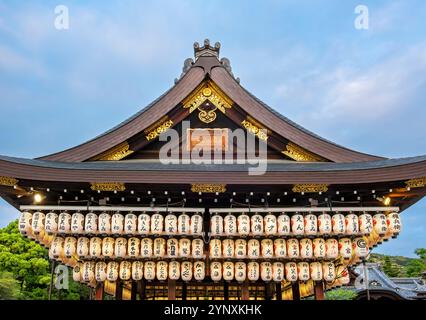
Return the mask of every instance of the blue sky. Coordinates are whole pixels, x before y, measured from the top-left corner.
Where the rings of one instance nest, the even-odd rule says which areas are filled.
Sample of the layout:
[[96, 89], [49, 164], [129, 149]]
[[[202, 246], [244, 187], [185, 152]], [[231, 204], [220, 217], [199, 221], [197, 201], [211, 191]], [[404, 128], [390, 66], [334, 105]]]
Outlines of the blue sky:
[[[0, 154], [32, 158], [68, 148], [100, 134], [136, 112], [173, 85], [174, 78], [180, 75], [184, 59], [193, 55], [193, 41], [202, 42], [205, 38], [222, 43], [221, 55], [229, 58], [235, 75], [241, 78], [241, 84], [284, 115], [324, 137], [359, 151], [391, 157], [400, 157], [426, 154], [426, 1], [337, 1], [135, 1], [0, 1]], [[412, 256], [415, 248], [426, 247], [426, 199], [403, 212], [404, 229], [400, 237], [379, 247], [375, 252]], [[69, 30], [57, 30], [54, 26], [54, 7], [65, 4], [69, 10]], [[359, 30], [354, 27], [355, 7], [362, 4], [369, 8], [369, 30]], [[0, 201], [0, 227], [17, 217], [17, 211]]]

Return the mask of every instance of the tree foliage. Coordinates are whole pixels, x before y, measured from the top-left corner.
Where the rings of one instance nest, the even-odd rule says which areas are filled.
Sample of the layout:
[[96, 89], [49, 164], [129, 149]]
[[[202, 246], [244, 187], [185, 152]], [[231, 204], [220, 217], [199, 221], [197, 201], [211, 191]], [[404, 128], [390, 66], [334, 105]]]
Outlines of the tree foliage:
[[326, 299], [329, 300], [352, 300], [356, 298], [357, 294], [354, 290], [340, 288], [332, 290], [326, 292]]

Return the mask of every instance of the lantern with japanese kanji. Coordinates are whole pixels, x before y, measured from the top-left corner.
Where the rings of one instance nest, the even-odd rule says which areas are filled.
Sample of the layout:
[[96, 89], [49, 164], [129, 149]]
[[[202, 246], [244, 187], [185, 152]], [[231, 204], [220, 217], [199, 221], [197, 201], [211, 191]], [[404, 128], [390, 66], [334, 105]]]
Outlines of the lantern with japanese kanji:
[[234, 278], [234, 263], [230, 261], [225, 261], [223, 264], [223, 279], [226, 281], [232, 281]]
[[205, 263], [202, 261], [195, 261], [193, 265], [193, 274], [194, 278], [196, 281], [200, 281], [204, 280], [205, 276]]
[[114, 252], [115, 242], [114, 238], [110, 237], [106, 237], [102, 239], [102, 255], [105, 257], [112, 257], [114, 256]]
[[335, 259], [338, 257], [339, 253], [339, 245], [337, 240], [333, 238], [330, 238], [326, 240], [326, 258], [329, 259]]
[[20, 217], [18, 227], [19, 225], [19, 230], [21, 234], [26, 235], [30, 233], [31, 231], [32, 218], [32, 214], [29, 212], [22, 212]]
[[314, 281], [319, 281], [323, 280], [322, 266], [321, 263], [316, 261], [317, 262], [311, 262], [310, 265], [310, 278]]
[[222, 278], [222, 264], [219, 262], [215, 261], [215, 262], [210, 263], [210, 274], [212, 281], [217, 282], [221, 280]]
[[312, 240], [307, 238], [303, 238], [305, 239], [301, 239], [299, 243], [300, 245], [300, 257], [303, 259], [309, 259], [313, 257], [313, 251]]
[[136, 281], [142, 280], [143, 278], [143, 271], [144, 265], [142, 261], [134, 261], [132, 264], [132, 279]]
[[318, 230], [319, 234], [324, 235], [328, 235], [332, 233], [332, 219], [330, 214], [326, 213], [323, 213], [318, 216]]
[[73, 257], [76, 253], [77, 247], [77, 239], [73, 237], [66, 237], [64, 241], [64, 253], [65, 257], [69, 258]]
[[124, 216], [120, 213], [116, 212], [118, 213], [113, 214], [111, 218], [111, 230], [112, 234], [119, 235], [120, 235], [123, 233], [124, 229]]
[[183, 213], [178, 216], [178, 234], [184, 235], [189, 234], [190, 224], [190, 218], [187, 214]]
[[246, 258], [247, 254], [247, 241], [244, 239], [238, 239], [236, 240], [235, 241], [235, 257], [239, 259], [243, 259]]
[[187, 282], [192, 280], [193, 272], [193, 267], [192, 262], [188, 261], [183, 261], [181, 264], [181, 272], [180, 270], [182, 280], [186, 282]]
[[262, 235], [264, 231], [263, 217], [261, 215], [257, 214], [256, 214], [251, 217], [251, 233], [254, 235]]
[[150, 234], [151, 218], [148, 214], [144, 213], [143, 213], [138, 216], [138, 224], [137, 229], [139, 234], [144, 235]]
[[58, 233], [70, 233], [71, 229], [71, 221], [72, 217], [69, 213], [65, 212], [61, 212], [59, 215], [58, 220]]
[[77, 240], [77, 254], [80, 259], [83, 259], [89, 257], [89, 246], [90, 242], [89, 238], [85, 237], [79, 237]]
[[177, 261], [171, 261], [170, 263], [169, 261], [168, 271], [168, 275], [169, 279], [174, 280], [178, 280], [180, 277], [180, 263]]
[[77, 282], [81, 282], [82, 280], [81, 274], [82, 270], [82, 263], [78, 262], [77, 262], [73, 268], [73, 281]]
[[178, 245], [179, 257], [190, 257], [191, 253], [191, 243], [190, 239], [184, 238], [180, 238], [179, 241]]
[[82, 280], [85, 282], [89, 282], [95, 279], [95, 262], [89, 261], [85, 261], [84, 263], [83, 261], [82, 276]]
[[349, 235], [355, 235], [359, 234], [359, 220], [358, 216], [352, 213], [345, 215], [345, 224], [346, 234]]
[[99, 262], [97, 262], [95, 266], [95, 277], [96, 281], [100, 282], [104, 282], [106, 280], [107, 276], [107, 265], [105, 262], [101, 261]]
[[285, 272], [286, 280], [292, 282], [294, 282], [298, 280], [298, 275], [297, 264], [294, 262], [287, 262], [285, 265]]
[[246, 277], [246, 263], [244, 262], [236, 262], [235, 265], [235, 280], [239, 282], [241, 282], [245, 281]]
[[102, 239], [98, 237], [92, 237], [94, 238], [90, 238], [89, 245], [89, 256], [93, 258], [98, 258], [102, 256]]
[[341, 235], [345, 234], [345, 219], [343, 214], [337, 213], [332, 216], [332, 230], [333, 234], [337, 235]]
[[63, 256], [64, 250], [64, 238], [62, 237], [56, 236], [53, 240], [49, 250], [49, 254], [54, 258], [56, 259], [62, 256]]
[[280, 262], [274, 262], [272, 266], [273, 274], [273, 281], [278, 282], [284, 281], [285, 271], [284, 263]]
[[136, 234], [137, 230], [137, 222], [138, 218], [135, 214], [131, 213], [129, 213], [125, 215], [124, 224], [124, 233], [127, 234]]
[[234, 240], [230, 239], [224, 239], [222, 242], [222, 256], [225, 258], [233, 258], [235, 254], [235, 247]]
[[141, 257], [146, 258], [151, 258], [153, 255], [153, 240], [149, 238], [142, 238], [141, 241], [141, 249], [140, 253]]
[[274, 240], [274, 254], [276, 258], [285, 258], [287, 254], [286, 242], [284, 239], [280, 238]]
[[324, 239], [322, 238], [316, 238], [312, 240], [313, 255], [314, 257], [320, 259], [322, 259], [326, 257], [326, 243]]
[[310, 276], [310, 266], [308, 262], [300, 262], [297, 264], [298, 276], [299, 280], [304, 281], [305, 281], [309, 280]]
[[190, 223], [190, 234], [193, 235], [200, 235], [202, 234], [203, 226], [203, 218], [202, 216], [198, 214], [195, 214], [191, 216]]
[[164, 224], [165, 232], [166, 234], [173, 235], [177, 234], [177, 216], [173, 214], [167, 214], [164, 220]]
[[248, 258], [252, 259], [256, 259], [259, 258], [260, 254], [260, 244], [258, 240], [256, 239], [250, 239], [248, 242]]
[[109, 261], [107, 265], [107, 280], [113, 282], [117, 280], [119, 275], [119, 266], [118, 262], [113, 261]]
[[303, 235], [304, 233], [304, 219], [303, 215], [295, 213], [291, 218], [291, 228], [292, 234], [297, 236], [299, 235]]
[[143, 270], [144, 277], [146, 280], [151, 281], [155, 279], [156, 273], [156, 266], [155, 262], [152, 261], [148, 261], [144, 263], [144, 272]]
[[277, 219], [275, 215], [269, 214], [264, 217], [264, 228], [265, 234], [269, 236], [277, 234]]
[[135, 237], [132, 237], [128, 239], [127, 246], [127, 253], [128, 257], [133, 258], [139, 257], [140, 253], [140, 239]]
[[162, 234], [163, 230], [164, 217], [160, 214], [158, 213], [151, 215], [150, 225], [150, 229], [152, 234], [159, 235], [157, 234]]
[[177, 258], [179, 255], [178, 244], [178, 240], [174, 238], [171, 238], [167, 240], [167, 257], [172, 258]]
[[394, 237], [398, 235], [401, 230], [401, 221], [399, 213], [395, 212], [391, 212], [393, 213], [388, 214], [387, 218], [388, 232], [391, 233], [392, 237]]
[[122, 237], [120, 237], [115, 239], [114, 253], [115, 257], [119, 258], [123, 258], [126, 257], [127, 251], [127, 239]]
[[286, 214], [280, 214], [277, 219], [277, 231], [280, 236], [289, 235], [291, 232], [291, 228], [290, 217]]
[[352, 242], [350, 238], [340, 238], [338, 242], [339, 249], [339, 253], [342, 258], [347, 260], [351, 258], [352, 256]]
[[58, 215], [54, 212], [50, 212], [46, 214], [45, 221], [45, 230], [49, 235], [57, 233], [58, 229]]
[[262, 258], [272, 258], [273, 256], [274, 250], [273, 241], [270, 239], [263, 239], [261, 242], [261, 252]]
[[76, 234], [82, 234], [84, 231], [84, 222], [85, 218], [84, 215], [79, 212], [77, 212], [72, 215], [71, 224], [71, 233]]
[[162, 281], [163, 281], [167, 280], [168, 274], [168, 263], [165, 261], [158, 261], [156, 264], [156, 276], [157, 280]]
[[295, 259], [299, 258], [300, 254], [299, 242], [298, 240], [294, 238], [291, 238], [286, 241], [287, 243], [287, 257], [291, 259]]
[[222, 256], [222, 244], [221, 240], [217, 239], [211, 239], [209, 246], [210, 257], [213, 258], [221, 258]]
[[161, 258], [165, 256], [166, 252], [166, 240], [162, 238], [155, 238], [153, 242], [153, 256], [157, 258]]
[[313, 213], [312, 215], [311, 213], [304, 216], [304, 230], [306, 235], [316, 235], [318, 231], [318, 223], [317, 218]]
[[367, 213], [364, 213], [359, 216], [359, 229], [361, 234], [365, 235], [369, 235], [371, 232], [373, 228], [373, 219], [371, 215]]
[[261, 262], [260, 267], [260, 274], [262, 281], [267, 282], [271, 281], [272, 279], [273, 274], [272, 269], [272, 264], [269, 262]]
[[203, 258], [204, 250], [204, 243], [202, 239], [194, 239], [192, 240], [191, 251], [192, 257], [196, 259], [200, 259]]
[[98, 216], [92, 212], [86, 214], [85, 218], [84, 229], [85, 233], [88, 234], [96, 234], [98, 230]]
[[237, 232], [237, 220], [235, 216], [231, 214], [229, 214], [225, 216], [224, 221], [224, 231], [225, 235], [230, 236], [232, 236], [236, 234]]
[[373, 216], [373, 228], [376, 233], [381, 236], [384, 236], [387, 232], [388, 228], [387, 224], [387, 220], [385, 214], [381, 213], [378, 213]]
[[249, 281], [253, 281], [253, 282], [258, 280], [260, 275], [260, 268], [258, 263], [253, 261], [252, 261], [247, 264], [247, 279], [248, 277]]
[[217, 214], [211, 217], [211, 234], [212, 236], [221, 235], [223, 234], [223, 217]]
[[111, 216], [108, 214], [104, 212], [100, 214], [98, 218], [98, 230], [99, 234], [103, 235], [107, 235], [111, 234]]
[[332, 282], [335, 278], [336, 276], [335, 267], [333, 262], [323, 262], [322, 265], [323, 279], [328, 282]]
[[238, 216], [237, 220], [237, 224], [238, 234], [242, 236], [246, 236], [249, 235], [250, 231], [250, 218], [249, 216], [245, 214], [242, 214]]

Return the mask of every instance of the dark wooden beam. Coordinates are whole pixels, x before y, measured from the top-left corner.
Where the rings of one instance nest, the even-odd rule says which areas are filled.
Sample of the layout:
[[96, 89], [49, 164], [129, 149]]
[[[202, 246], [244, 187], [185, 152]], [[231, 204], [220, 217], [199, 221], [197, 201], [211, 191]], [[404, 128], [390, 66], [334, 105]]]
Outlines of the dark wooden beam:
[[249, 290], [249, 286], [248, 279], [247, 279], [242, 283], [241, 288], [241, 299], [244, 300], [249, 300], [250, 296]]
[[188, 283], [184, 282], [182, 284], [182, 300], [187, 300], [187, 284]]
[[282, 300], [282, 291], [281, 282], [277, 282], [275, 286], [276, 288], [276, 300]]
[[292, 282], [292, 290], [293, 300], [300, 300], [300, 294], [299, 283], [297, 282]]
[[131, 300], [137, 300], [137, 283], [136, 281], [132, 281], [131, 284]]
[[176, 280], [174, 280], [168, 279], [168, 300], [176, 300]]
[[316, 281], [314, 287], [315, 299], [318, 300], [323, 300], [325, 299], [324, 290], [324, 285], [322, 281]]
[[122, 283], [120, 279], [117, 279], [116, 283], [115, 298], [117, 300], [122, 300], [122, 298], [123, 288]]
[[95, 290], [95, 300], [103, 300], [104, 292], [104, 284], [103, 282], [99, 282], [96, 287]]
[[229, 286], [228, 282], [224, 282], [223, 286], [224, 290], [224, 300], [229, 300]]
[[145, 300], [146, 298], [146, 293], [145, 289], [146, 287], [145, 280], [141, 279], [143, 280], [138, 281], [138, 288], [140, 300]]

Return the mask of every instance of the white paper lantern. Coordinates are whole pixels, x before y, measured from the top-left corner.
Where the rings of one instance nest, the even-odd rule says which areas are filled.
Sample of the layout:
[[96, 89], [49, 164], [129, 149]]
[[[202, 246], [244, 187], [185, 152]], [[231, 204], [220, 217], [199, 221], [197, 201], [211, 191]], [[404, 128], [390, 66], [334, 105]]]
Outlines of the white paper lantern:
[[181, 264], [181, 277], [183, 281], [187, 282], [192, 280], [193, 272], [193, 266], [191, 262], [189, 261], [183, 261]]
[[263, 239], [261, 242], [261, 252], [262, 258], [271, 258], [273, 257], [274, 249], [273, 241], [270, 239]]
[[332, 220], [333, 234], [338, 235], [346, 234], [345, 233], [345, 219], [343, 215], [344, 214], [337, 213], [332, 216]]
[[32, 224], [31, 226], [34, 233], [34, 234], [38, 235], [42, 231], [44, 231], [45, 225], [45, 214], [41, 212], [35, 212], [32, 216]]
[[260, 257], [260, 243], [258, 240], [254, 239], [250, 239], [248, 242], [248, 257], [251, 259], [256, 259]]
[[90, 261], [86, 261], [83, 263], [82, 276], [82, 280], [85, 282], [89, 282], [94, 280], [95, 278], [95, 262]]
[[82, 280], [81, 274], [82, 272], [82, 263], [78, 262], [77, 262], [75, 266], [73, 268], [73, 281], [77, 282], [81, 282]]
[[85, 233], [88, 234], [96, 234], [98, 229], [98, 216], [92, 212], [86, 214], [85, 218], [84, 229]]
[[102, 255], [105, 257], [112, 257], [114, 256], [114, 252], [115, 242], [114, 238], [110, 237], [106, 237], [102, 239]]
[[177, 234], [177, 216], [173, 214], [167, 214], [164, 220], [165, 230], [165, 232], [166, 234], [173, 235]]
[[58, 220], [58, 232], [61, 233], [70, 233], [71, 229], [71, 221], [72, 217], [69, 213], [65, 212], [61, 212], [59, 215]]
[[92, 237], [94, 238], [90, 238], [89, 247], [89, 256], [93, 258], [98, 258], [102, 256], [102, 239], [97, 237]]
[[97, 262], [95, 266], [95, 277], [96, 281], [100, 282], [104, 282], [106, 280], [107, 276], [107, 265], [105, 262], [101, 261], [102, 262]]
[[156, 265], [156, 276], [157, 280], [162, 281], [163, 281], [167, 280], [168, 274], [168, 263], [165, 261], [158, 261]]
[[112, 215], [111, 220], [111, 230], [112, 234], [120, 235], [123, 233], [124, 229], [124, 216], [120, 213], [116, 213]]
[[136, 281], [142, 280], [143, 279], [144, 269], [143, 271], [144, 265], [142, 261], [134, 261], [132, 264], [132, 279]]
[[178, 241], [178, 240], [174, 238], [171, 238], [167, 240], [167, 256], [170, 258], [176, 258], [179, 256]]
[[53, 240], [51, 246], [49, 250], [52, 257], [56, 259], [64, 255], [64, 238], [56, 236]]
[[107, 280], [113, 282], [114, 282], [118, 279], [119, 269], [119, 265], [118, 263], [114, 261], [110, 261], [107, 265]]
[[119, 274], [120, 279], [125, 281], [130, 279], [132, 271], [131, 273], [132, 264], [128, 261], [121, 261], [119, 269], [120, 269]]
[[65, 257], [70, 258], [76, 255], [77, 245], [77, 239], [73, 237], [66, 237], [64, 241], [64, 253]]
[[115, 239], [114, 253], [115, 257], [119, 258], [123, 258], [126, 257], [127, 251], [127, 239], [120, 237]]
[[361, 258], [365, 258], [368, 256], [369, 250], [368, 246], [367, 245], [366, 238], [364, 237], [358, 237], [352, 240], [352, 247], [354, 255], [357, 257]]
[[267, 282], [271, 281], [273, 276], [272, 268], [272, 264], [269, 262], [261, 262], [260, 267], [260, 274], [262, 281]]
[[291, 226], [290, 217], [286, 214], [280, 214], [277, 219], [277, 230], [279, 235], [281, 236], [290, 235], [291, 231]]
[[285, 268], [283, 263], [281, 262], [274, 262], [272, 266], [273, 274], [273, 281], [278, 282], [280, 282], [284, 280], [285, 274]]
[[98, 218], [98, 232], [102, 235], [106, 235], [111, 234], [111, 216], [108, 214], [104, 212], [105, 213], [101, 213]]
[[350, 238], [340, 238], [338, 242], [339, 244], [339, 252], [340, 256], [344, 259], [350, 259], [352, 256], [352, 242]]
[[202, 261], [195, 261], [194, 264], [194, 278], [196, 281], [200, 281], [204, 280], [205, 276], [205, 263]]
[[139, 238], [134, 237], [130, 237], [132, 238], [129, 238], [127, 246], [127, 254], [130, 258], [134, 258], [139, 257], [140, 253], [140, 242]]
[[202, 239], [193, 239], [192, 242], [192, 247], [191, 249], [192, 257], [196, 259], [200, 259], [203, 258], [204, 252], [204, 243]]
[[357, 235], [359, 232], [359, 221], [358, 216], [352, 213], [345, 215], [345, 222], [346, 234], [349, 235]]
[[378, 213], [373, 216], [373, 228], [376, 233], [381, 236], [384, 236], [387, 232], [388, 229], [386, 216], [382, 213]]
[[258, 263], [252, 261], [247, 264], [247, 277], [249, 280], [250, 281], [256, 281], [259, 279], [260, 273], [260, 268]]
[[151, 219], [149, 215], [145, 213], [138, 215], [138, 233], [142, 235], [146, 235], [150, 233], [150, 231]]
[[210, 265], [210, 274], [212, 281], [217, 282], [221, 280], [222, 278], [222, 266], [220, 262], [211, 262]]
[[89, 238], [85, 237], [79, 237], [77, 240], [77, 254], [80, 259], [82, 259], [88, 257], [89, 257], [89, 245], [90, 241]]
[[165, 256], [166, 252], [166, 240], [162, 238], [155, 238], [153, 242], [153, 256], [157, 258], [160, 258]]
[[235, 257], [239, 259], [243, 259], [246, 258], [247, 254], [247, 241], [243, 239], [238, 239], [236, 240], [235, 241]]
[[299, 262], [297, 265], [298, 272], [298, 276], [299, 280], [304, 281], [305, 281], [309, 280], [310, 276], [310, 266], [308, 262]]
[[369, 235], [371, 232], [373, 228], [373, 223], [372, 221], [373, 219], [371, 215], [367, 213], [364, 213], [359, 216], [359, 225], [360, 233], [364, 235]]
[[329, 259], [335, 259], [338, 257], [339, 253], [339, 245], [337, 240], [332, 238], [326, 240], [326, 258]]
[[84, 222], [85, 218], [84, 215], [78, 212], [77, 212], [72, 215], [71, 226], [71, 233], [76, 234], [83, 234], [84, 230]]
[[246, 263], [242, 262], [236, 262], [235, 265], [235, 280], [239, 282], [244, 282], [246, 279]]
[[190, 234], [193, 235], [202, 235], [203, 225], [203, 218], [202, 216], [198, 214], [195, 214], [191, 216], [190, 223]]
[[184, 214], [180, 214], [178, 218], [178, 234], [185, 235], [189, 234], [190, 230], [190, 217], [186, 214], [182, 213]]
[[304, 233], [304, 219], [303, 215], [299, 214], [294, 214], [291, 218], [291, 224], [292, 234], [295, 235], [303, 235]]
[[395, 236], [399, 234], [401, 230], [401, 221], [399, 213], [395, 212], [391, 212], [387, 217], [388, 232], [392, 234], [392, 236]]
[[153, 255], [153, 243], [152, 239], [148, 238], [143, 238], [141, 241], [141, 249], [140, 254], [142, 258], [151, 258]]
[[307, 238], [305, 238], [300, 240], [300, 257], [303, 259], [309, 259], [313, 257], [313, 251], [312, 240]]
[[251, 233], [256, 236], [257, 235], [263, 235], [264, 229], [264, 223], [262, 215], [256, 214], [251, 217]]
[[168, 275], [169, 279], [174, 280], [179, 280], [180, 278], [180, 263], [177, 261], [170, 261], [168, 267]]
[[49, 235], [57, 233], [58, 229], [58, 215], [54, 212], [50, 212], [46, 214], [45, 223], [45, 230]]
[[129, 213], [125, 215], [124, 226], [124, 233], [127, 234], [136, 234], [137, 232], [137, 222], [138, 218], [135, 214], [131, 213]]
[[225, 261], [223, 264], [223, 279], [226, 281], [230, 281], [234, 280], [234, 263], [229, 261]]
[[276, 235], [277, 233], [277, 219], [275, 215], [269, 214], [264, 217], [264, 230], [266, 235]]
[[336, 276], [334, 264], [333, 262], [323, 262], [322, 265], [323, 277], [325, 281], [330, 282], [334, 281], [334, 280]]
[[332, 233], [332, 219], [330, 214], [326, 213], [322, 213], [322, 214], [318, 216], [318, 231], [320, 235], [328, 235]]
[[209, 249], [210, 257], [213, 258], [221, 258], [222, 256], [222, 245], [221, 240], [217, 239], [212, 239], [210, 240]]
[[238, 234], [242, 236], [246, 236], [249, 235], [250, 231], [250, 218], [249, 216], [245, 214], [242, 214], [238, 216], [237, 220], [237, 224]]
[[157, 213], [155, 214], [153, 214], [151, 218], [151, 227], [150, 225], [151, 233], [154, 234], [161, 234], [163, 231], [163, 225], [164, 219], [162, 215]]
[[287, 255], [287, 247], [286, 242], [284, 239], [280, 238], [274, 240], [274, 254], [276, 258], [285, 258]]
[[346, 285], [350, 283], [350, 278], [348, 270], [346, 266], [340, 265], [342, 266], [338, 266], [336, 272], [336, 277], [338, 281], [339, 285]]
[[225, 216], [224, 221], [224, 231], [225, 235], [230, 236], [232, 236], [236, 234], [237, 232], [237, 219], [234, 215], [230, 214], [229, 214]]
[[223, 233], [223, 218], [219, 215], [218, 214], [211, 217], [211, 235], [213, 236], [222, 235]]
[[322, 238], [315, 238], [312, 242], [313, 252], [313, 256], [318, 259], [322, 259], [326, 257], [326, 243], [324, 239]]
[[21, 234], [26, 235], [30, 232], [31, 232], [32, 218], [32, 214], [29, 212], [22, 212], [20, 217], [18, 227], [19, 225], [19, 230]]
[[156, 273], [156, 263], [152, 261], [148, 261], [144, 263], [144, 278], [149, 281], [151, 281], [155, 279]]
[[320, 262], [311, 262], [310, 265], [310, 278], [314, 281], [322, 281], [323, 279], [322, 266]]
[[233, 258], [235, 254], [235, 245], [234, 240], [230, 239], [224, 239], [222, 242], [222, 256], [225, 258]]
[[285, 270], [286, 280], [292, 282], [294, 282], [298, 280], [298, 273], [297, 264], [294, 262], [287, 262], [285, 265]]
[[185, 238], [181, 238], [179, 241], [178, 245], [179, 257], [190, 257], [191, 255], [191, 242], [189, 239]]
[[304, 216], [304, 230], [306, 235], [316, 235], [318, 231], [318, 223], [317, 218], [313, 213], [312, 215], [311, 213]]
[[287, 240], [287, 257], [290, 259], [296, 259], [300, 257], [300, 253], [299, 242], [297, 239], [293, 238]]

